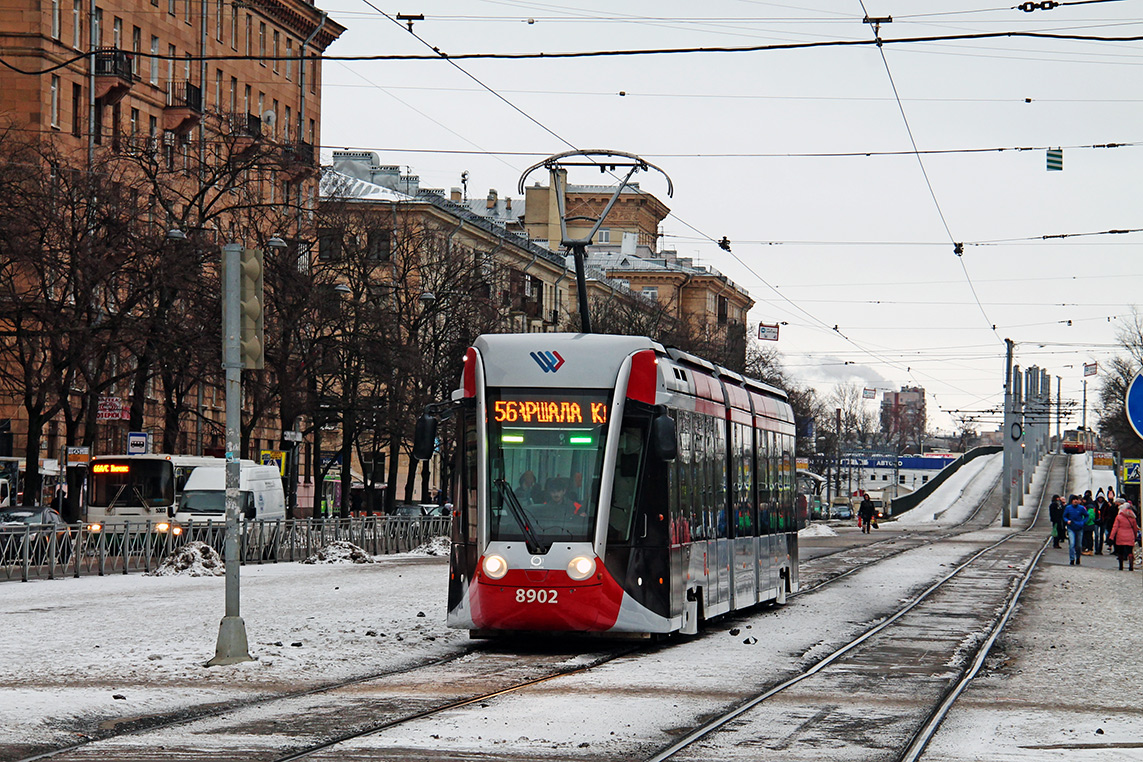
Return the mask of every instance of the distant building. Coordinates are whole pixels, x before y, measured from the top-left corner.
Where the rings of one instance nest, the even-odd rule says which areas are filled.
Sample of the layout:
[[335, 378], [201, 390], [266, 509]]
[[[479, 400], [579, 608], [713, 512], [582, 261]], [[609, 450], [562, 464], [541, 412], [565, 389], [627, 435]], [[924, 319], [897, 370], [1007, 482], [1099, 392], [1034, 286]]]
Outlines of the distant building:
[[880, 420], [881, 430], [902, 449], [913, 446], [919, 449], [927, 425], [924, 387], [903, 387], [899, 392], [885, 392], [882, 399]]

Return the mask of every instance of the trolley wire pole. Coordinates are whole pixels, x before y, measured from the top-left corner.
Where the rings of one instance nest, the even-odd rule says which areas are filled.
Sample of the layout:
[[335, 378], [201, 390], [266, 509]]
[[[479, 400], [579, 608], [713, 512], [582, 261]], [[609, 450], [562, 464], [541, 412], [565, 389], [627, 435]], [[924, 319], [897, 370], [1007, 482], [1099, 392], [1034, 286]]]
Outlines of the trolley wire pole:
[[[630, 188], [629, 182], [636, 172], [654, 169], [664, 175], [668, 183], [667, 196], [673, 196], [673, 185], [669, 177], [663, 170], [633, 154], [605, 149], [586, 149], [566, 152], [551, 156], [524, 171], [519, 179], [518, 190], [521, 195], [525, 194], [525, 182], [530, 173], [541, 167], [547, 169], [550, 175], [550, 192], [555, 193], [557, 209], [560, 220], [561, 245], [572, 254], [576, 271], [577, 293], [582, 333], [592, 333], [586, 288], [586, 264], [587, 248], [593, 241], [602, 224], [624, 190]], [[597, 168], [602, 172], [615, 172], [618, 167], [629, 168], [598, 217], [579, 215], [568, 216], [566, 198], [567, 166], [588, 166]], [[588, 233], [580, 238], [571, 238], [568, 233], [568, 221], [593, 223]]]

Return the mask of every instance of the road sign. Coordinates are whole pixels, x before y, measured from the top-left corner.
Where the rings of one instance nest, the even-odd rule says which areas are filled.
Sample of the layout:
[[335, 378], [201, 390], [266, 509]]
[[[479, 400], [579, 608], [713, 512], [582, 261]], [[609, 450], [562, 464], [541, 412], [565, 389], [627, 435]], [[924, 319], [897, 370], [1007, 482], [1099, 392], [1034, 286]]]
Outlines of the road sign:
[[1125, 396], [1125, 411], [1129, 422], [1138, 437], [1143, 438], [1143, 383], [1141, 379], [1143, 373], [1137, 373], [1128, 385]]
[[145, 432], [128, 432], [127, 454], [131, 455], [144, 454], [148, 452], [148, 434]]
[[1062, 171], [1063, 167], [1063, 155], [1061, 147], [1056, 149], [1047, 149], [1046, 156], [1046, 169], [1050, 171]]
[[298, 443], [302, 442], [302, 433], [299, 431], [283, 431], [282, 436], [283, 440]]
[[260, 450], [260, 462], [264, 465], [272, 465], [277, 467], [281, 475], [285, 476], [285, 452], [278, 450]]
[[1093, 362], [1091, 363], [1085, 363], [1083, 367], [1084, 367], [1084, 377], [1097, 375], [1098, 371], [1098, 362]]
[[1123, 480], [1124, 484], [1130, 483], [1135, 484], [1139, 483], [1140, 459], [1125, 459], [1123, 463]]
[[759, 323], [759, 340], [778, 341], [779, 339], [779, 324], [767, 324]]

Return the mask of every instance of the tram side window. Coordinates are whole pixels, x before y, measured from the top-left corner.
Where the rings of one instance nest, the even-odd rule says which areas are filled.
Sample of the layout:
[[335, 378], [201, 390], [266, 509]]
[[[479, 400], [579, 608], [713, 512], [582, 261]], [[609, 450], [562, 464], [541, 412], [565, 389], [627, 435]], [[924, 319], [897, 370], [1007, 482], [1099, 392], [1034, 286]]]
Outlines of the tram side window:
[[691, 413], [679, 411], [676, 421], [676, 428], [678, 443], [678, 451], [675, 463], [679, 486], [679, 520], [683, 524], [682, 541], [687, 542], [701, 537], [701, 530], [694, 520], [694, 502], [693, 457], [694, 444], [691, 426], [692, 418]]
[[755, 526], [753, 504], [751, 493], [752, 464], [751, 432], [748, 427], [735, 422], [732, 426], [733, 435], [732, 448], [732, 467], [734, 476], [733, 497], [736, 520], [735, 524], [736, 536], [745, 537], [755, 535]]
[[721, 418], [710, 418], [712, 445], [711, 451], [712, 505], [714, 511], [716, 532], [719, 538], [727, 538], [729, 528], [727, 494], [727, 422]]
[[[673, 461], [668, 463], [666, 469], [668, 492], [668, 514], [670, 518], [670, 530], [669, 543], [676, 544], [686, 541], [683, 533], [685, 525], [685, 521], [679, 511], [679, 482], [678, 457]], [[676, 421], [676, 432], [677, 430], [677, 415], [675, 415]]]

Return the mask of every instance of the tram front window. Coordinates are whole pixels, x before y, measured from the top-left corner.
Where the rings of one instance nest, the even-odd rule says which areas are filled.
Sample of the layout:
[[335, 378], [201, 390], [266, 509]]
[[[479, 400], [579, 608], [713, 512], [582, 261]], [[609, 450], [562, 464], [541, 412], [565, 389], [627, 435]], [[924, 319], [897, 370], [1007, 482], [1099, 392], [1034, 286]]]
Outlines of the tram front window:
[[610, 399], [609, 390], [582, 390], [555, 392], [548, 390], [490, 389], [488, 394], [490, 489], [489, 535], [492, 541], [527, 541], [534, 552], [544, 552], [555, 542], [589, 542], [593, 539]]

